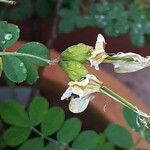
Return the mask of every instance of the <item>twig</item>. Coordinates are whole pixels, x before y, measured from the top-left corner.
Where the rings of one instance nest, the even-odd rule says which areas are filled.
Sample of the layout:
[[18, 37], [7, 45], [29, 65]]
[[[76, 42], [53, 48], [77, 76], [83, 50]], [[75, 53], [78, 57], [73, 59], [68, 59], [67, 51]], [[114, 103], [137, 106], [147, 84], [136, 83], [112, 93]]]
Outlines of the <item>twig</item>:
[[33, 131], [40, 136], [42, 136], [40, 137], [48, 141], [49, 142], [53, 143], [57, 145], [58, 145], [61, 150], [72, 150], [72, 148], [71, 148], [66, 144], [59, 143], [58, 141], [50, 137], [46, 136], [43, 135], [40, 131], [33, 127], [32, 126], [32, 131]]
[[[53, 48], [53, 45], [54, 41], [56, 38], [58, 34], [57, 27], [58, 22], [59, 18], [58, 14], [63, 2], [63, 0], [57, 0], [56, 6], [54, 12], [54, 17], [51, 30], [51, 33], [47, 43], [47, 45], [49, 49]], [[32, 89], [31, 92], [30, 96], [28, 97], [31, 98], [32, 98], [36, 95], [37, 91], [37, 84], [35, 84]]]
[[56, 39], [57, 35], [58, 35], [57, 26], [59, 19], [59, 11], [62, 5], [63, 1], [64, 0], [57, 0], [56, 7], [55, 6], [54, 16], [55, 16], [52, 23], [51, 33], [47, 43], [48, 48], [51, 48], [49, 49], [53, 48], [53, 44], [55, 39]]

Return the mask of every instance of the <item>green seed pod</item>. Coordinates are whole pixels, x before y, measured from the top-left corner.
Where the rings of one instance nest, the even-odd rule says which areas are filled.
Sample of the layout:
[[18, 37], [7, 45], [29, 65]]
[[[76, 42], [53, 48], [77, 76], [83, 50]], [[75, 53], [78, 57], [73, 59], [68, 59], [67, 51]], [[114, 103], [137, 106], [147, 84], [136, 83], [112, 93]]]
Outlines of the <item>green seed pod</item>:
[[60, 66], [69, 77], [71, 80], [75, 81], [80, 80], [88, 74], [88, 72], [86, 68], [79, 62], [75, 61], [60, 61], [59, 64]]
[[79, 44], [68, 47], [61, 55], [60, 58], [64, 61], [77, 61], [81, 63], [83, 63], [87, 61], [87, 60], [91, 55], [91, 54], [93, 47], [86, 45], [82, 43], [79, 43]]

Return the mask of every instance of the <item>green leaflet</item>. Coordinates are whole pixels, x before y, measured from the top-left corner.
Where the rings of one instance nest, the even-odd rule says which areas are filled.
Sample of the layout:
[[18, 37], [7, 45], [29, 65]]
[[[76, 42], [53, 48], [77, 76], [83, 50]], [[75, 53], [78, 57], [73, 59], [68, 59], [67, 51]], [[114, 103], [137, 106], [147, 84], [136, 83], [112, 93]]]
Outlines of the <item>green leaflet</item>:
[[[21, 59], [22, 56], [24, 58], [25, 57], [28, 62], [29, 60], [29, 62], [40, 66], [44, 66], [48, 64], [50, 57], [49, 51], [46, 46], [45, 46], [42, 44], [38, 42], [31, 42], [24, 44], [18, 51], [18, 53], [27, 54], [28, 54], [28, 57], [23, 55], [18, 57]], [[31, 58], [30, 56], [31, 54]]]
[[130, 148], [133, 146], [133, 141], [131, 136], [127, 130], [127, 129], [124, 128], [119, 125], [115, 124], [110, 124], [105, 130], [105, 134], [108, 139], [111, 143], [120, 147], [121, 148], [129, 149]]
[[8, 23], [4, 21], [0, 21], [0, 29], [1, 27], [0, 31], [1, 35], [0, 36], [0, 47], [4, 49], [9, 47], [15, 43], [18, 39], [20, 34], [20, 29], [16, 25]]
[[21, 104], [20, 105], [17, 101], [13, 100], [10, 100], [5, 102], [1, 104], [0, 105], [0, 113], [1, 117], [6, 123], [20, 127], [30, 127], [30, 123], [29, 118], [27, 113]]
[[33, 138], [31, 139], [30, 139], [24, 143], [20, 146], [19, 150], [44, 150], [44, 146], [43, 139], [41, 138]]
[[50, 109], [49, 110], [47, 113], [43, 118], [41, 125], [41, 130], [43, 134], [47, 136], [47, 135], [51, 135], [57, 131], [59, 130], [63, 123], [65, 118], [65, 115], [63, 109], [62, 109], [59, 107], [54, 107]]
[[[72, 141], [76, 138], [79, 133], [81, 129], [81, 121], [77, 118], [72, 118], [67, 120], [66, 120], [63, 125], [61, 129], [58, 131], [57, 136], [57, 140], [62, 143], [68, 143]], [[69, 132], [70, 131], [72, 132]]]
[[30, 128], [26, 128], [22, 127], [13, 126], [9, 128], [5, 131], [4, 136], [4, 141], [5, 141], [7, 145], [14, 146], [16, 146], [22, 143], [27, 139], [28, 139], [29, 136], [31, 131]]
[[24, 64], [20, 59], [15, 56], [11, 56], [7, 55], [6, 56], [2, 56], [2, 57], [4, 72], [8, 79], [14, 82], [19, 83], [25, 81], [25, 80], [27, 76], [27, 72], [26, 68]]
[[32, 126], [36, 126], [40, 123], [41, 123], [45, 115], [47, 114], [49, 105], [47, 100], [44, 98], [40, 97], [36, 97], [31, 101], [28, 112], [29, 114], [30, 121]]

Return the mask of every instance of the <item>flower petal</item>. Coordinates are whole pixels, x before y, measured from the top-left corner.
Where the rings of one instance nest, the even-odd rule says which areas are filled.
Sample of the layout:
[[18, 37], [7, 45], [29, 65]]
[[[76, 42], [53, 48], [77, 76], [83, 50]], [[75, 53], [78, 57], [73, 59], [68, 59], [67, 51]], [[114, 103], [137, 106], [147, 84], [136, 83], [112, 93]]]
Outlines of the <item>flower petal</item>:
[[115, 66], [114, 67], [115, 72], [120, 73], [134, 72], [142, 69], [146, 67], [150, 66], [150, 61], [148, 57], [146, 58], [145, 58], [138, 54], [130, 52], [129, 53], [125, 53], [121, 52], [122, 53], [118, 53], [112, 56], [113, 57], [127, 58], [131, 58], [134, 60], [129, 62], [125, 61], [120, 61], [120, 60], [117, 62], [111, 63]]
[[71, 98], [71, 100], [69, 104], [69, 110], [74, 113], [80, 113], [84, 111], [87, 107], [89, 103], [94, 97], [95, 96], [88, 96], [90, 95], [78, 98]]
[[107, 53], [106, 55], [104, 48], [106, 43], [105, 44], [105, 40], [104, 37], [100, 34], [98, 34], [97, 40], [95, 46], [95, 48], [91, 54], [91, 58], [90, 56], [89, 60], [91, 64], [91, 66], [94, 66], [96, 70], [99, 70], [99, 64], [107, 57]]
[[133, 62], [135, 63], [131, 62], [120, 62], [118, 63], [114, 63], [114, 71], [118, 73], [123, 73], [134, 72], [142, 69], [146, 67], [145, 65], [137, 63]]
[[63, 94], [61, 98], [61, 100], [64, 100], [69, 98], [72, 94], [72, 89], [73, 88], [69, 87], [67, 89]]
[[96, 92], [100, 92], [100, 90], [99, 90], [102, 83], [102, 82], [97, 79], [94, 75], [88, 74], [87, 74], [84, 80], [80, 81], [73, 81], [69, 82], [69, 85], [72, 89], [72, 93], [78, 95], [80, 97], [82, 97]]

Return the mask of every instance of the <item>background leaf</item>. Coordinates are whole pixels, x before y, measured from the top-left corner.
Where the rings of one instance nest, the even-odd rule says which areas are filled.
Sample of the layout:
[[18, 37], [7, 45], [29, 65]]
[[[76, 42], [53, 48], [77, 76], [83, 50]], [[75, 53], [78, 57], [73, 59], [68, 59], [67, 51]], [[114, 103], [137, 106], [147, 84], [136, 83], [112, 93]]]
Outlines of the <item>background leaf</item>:
[[51, 107], [43, 119], [41, 126], [42, 133], [47, 136], [47, 135], [51, 135], [57, 131], [58, 130], [59, 130], [63, 123], [65, 118], [65, 115], [63, 109], [62, 109], [59, 107], [53, 107], [52, 109]]
[[89, 150], [94, 149], [98, 143], [98, 134], [94, 131], [83, 131], [83, 133], [82, 131], [73, 143], [72, 147], [73, 147], [74, 150], [85, 150], [83, 149]]
[[133, 145], [132, 137], [131, 136], [127, 130], [119, 125], [115, 124], [110, 124], [105, 130], [105, 134], [109, 141], [115, 145], [121, 147], [119, 148], [124, 148], [128, 149], [132, 147]]
[[43, 0], [45, 1], [41, 0], [36, 0], [36, 1], [35, 5], [37, 14], [41, 17], [43, 17], [49, 19], [52, 17], [53, 11], [55, 5], [55, 1], [49, 0]]
[[15, 127], [11, 127], [6, 130], [4, 134], [4, 139], [7, 145], [12, 146], [16, 146], [22, 143], [23, 142], [29, 137], [30, 133], [30, 128], [19, 127], [13, 126]]
[[39, 138], [34, 138], [30, 139], [24, 143], [20, 146], [19, 150], [44, 150], [43, 139]]
[[29, 115], [30, 121], [32, 126], [35, 126], [39, 124], [43, 119], [45, 115], [48, 111], [49, 104], [48, 103], [46, 99], [41, 97], [35, 97], [31, 102], [29, 106]]
[[32, 4], [30, 0], [19, 0], [21, 1], [17, 1], [17, 3], [18, 5], [12, 9], [7, 12], [7, 19], [15, 21], [21, 21], [28, 18], [29, 17], [33, 14], [33, 9]]
[[62, 143], [68, 143], [72, 141], [72, 140], [76, 138], [79, 133], [81, 129], [81, 121], [77, 118], [71, 118], [67, 120], [66, 120], [63, 125], [61, 129], [58, 131], [57, 136], [57, 140]]
[[5, 122], [9, 124], [18, 126], [23, 127], [29, 127], [30, 125], [29, 118], [23, 107], [17, 102], [12, 100], [5, 102], [0, 104], [0, 113], [1, 117]]
[[[30, 54], [36, 56], [33, 58], [26, 58], [28, 61], [34, 64], [36, 64], [40, 66], [44, 66], [48, 64], [47, 63], [42, 61], [43, 60], [39, 60], [39, 56], [40, 57], [43, 59], [48, 59], [49, 61], [50, 57], [49, 50], [48, 51], [47, 47], [40, 43], [36, 42], [31, 42], [24, 44], [23, 47], [21, 47], [18, 51], [19, 53], [23, 53]], [[19, 58], [21, 59], [21, 55]]]
[[8, 55], [10, 56], [2, 56], [3, 64], [4, 72], [8, 79], [14, 82], [19, 83], [23, 82], [26, 79], [27, 75], [27, 71], [25, 67], [23, 62], [21, 60], [14, 56]]

